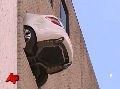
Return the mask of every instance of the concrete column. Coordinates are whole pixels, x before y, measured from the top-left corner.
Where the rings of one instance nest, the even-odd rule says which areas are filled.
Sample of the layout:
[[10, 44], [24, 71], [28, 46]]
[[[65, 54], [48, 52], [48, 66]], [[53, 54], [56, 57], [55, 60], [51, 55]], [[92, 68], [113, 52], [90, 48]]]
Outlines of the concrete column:
[[12, 82], [5, 82], [7, 78], [10, 74], [11, 73], [15, 74], [16, 76], [17, 72], [17, 0], [0, 0], [0, 89], [17, 89], [17, 84], [13, 84]]

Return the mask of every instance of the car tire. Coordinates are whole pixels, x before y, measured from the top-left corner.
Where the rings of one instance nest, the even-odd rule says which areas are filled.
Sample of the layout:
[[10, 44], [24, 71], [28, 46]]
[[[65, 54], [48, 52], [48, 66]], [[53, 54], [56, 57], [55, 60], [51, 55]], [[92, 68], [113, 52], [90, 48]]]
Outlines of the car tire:
[[24, 37], [26, 44], [26, 46], [24, 50], [26, 54], [27, 57], [34, 56], [36, 52], [37, 48], [36, 43], [37, 43], [37, 39], [36, 34], [34, 30], [31, 26], [25, 25], [24, 26]]

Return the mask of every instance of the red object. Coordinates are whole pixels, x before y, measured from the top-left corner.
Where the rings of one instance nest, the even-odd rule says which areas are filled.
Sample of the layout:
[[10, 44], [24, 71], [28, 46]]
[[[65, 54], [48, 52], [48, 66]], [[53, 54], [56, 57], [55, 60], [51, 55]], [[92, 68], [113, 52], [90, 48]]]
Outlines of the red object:
[[61, 27], [62, 27], [58, 19], [54, 17], [45, 17], [53, 23]]
[[10, 81], [14, 83], [12, 84], [15, 84], [17, 80], [18, 81], [19, 80], [19, 76], [17, 75], [13, 75], [13, 73], [10, 73], [10, 74], [6, 80], [6, 82]]

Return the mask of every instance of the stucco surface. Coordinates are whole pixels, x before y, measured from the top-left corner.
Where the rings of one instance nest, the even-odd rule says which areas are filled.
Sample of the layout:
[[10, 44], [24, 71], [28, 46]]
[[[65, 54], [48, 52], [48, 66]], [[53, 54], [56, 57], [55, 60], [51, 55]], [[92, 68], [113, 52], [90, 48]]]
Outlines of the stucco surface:
[[0, 89], [17, 89], [17, 84], [13, 84], [12, 82], [5, 82], [7, 78], [10, 74], [10, 73], [17, 74], [17, 0], [0, 0]]

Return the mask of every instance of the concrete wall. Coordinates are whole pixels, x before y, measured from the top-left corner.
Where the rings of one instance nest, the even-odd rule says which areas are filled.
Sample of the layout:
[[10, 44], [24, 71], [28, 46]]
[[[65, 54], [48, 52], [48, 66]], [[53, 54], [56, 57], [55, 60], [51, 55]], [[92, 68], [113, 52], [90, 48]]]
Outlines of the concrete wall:
[[23, 49], [25, 47], [25, 43], [23, 37], [23, 18], [26, 13], [44, 14], [53, 14], [52, 8], [50, 6], [50, 2], [49, 4], [48, 0], [18, 0], [18, 27], [17, 25], [18, 31], [17, 29], [18, 37], [18, 73], [20, 77], [20, 79], [18, 83], [18, 89], [37, 89], [37, 86], [35, 80], [35, 76], [34, 78], [30, 68], [29, 64], [27, 60], [24, 52]]
[[[82, 34], [75, 15], [74, 9], [70, 0], [66, 0], [66, 4], [68, 8], [69, 12], [69, 17], [70, 23], [69, 22], [70, 33], [70, 38], [72, 42], [74, 51], [74, 61], [72, 66], [71, 66], [67, 69], [57, 74], [51, 75], [49, 75], [48, 81], [40, 88], [43, 89], [98, 89], [98, 87], [94, 73], [92, 67], [89, 57], [87, 52]], [[60, 15], [59, 4], [59, 0], [52, 0], [54, 1], [53, 6], [53, 10], [49, 2], [49, 0], [18, 0], [18, 20], [17, 25], [18, 49], [18, 60], [17, 58], [18, 73], [20, 77], [20, 81], [18, 81], [18, 89], [37, 89], [36, 82], [35, 84], [35, 79], [33, 76], [24, 52], [23, 49], [25, 47], [25, 43], [23, 37], [23, 18], [25, 14], [26, 13], [45, 14], [52, 14], [57, 16], [58, 18]]]
[[17, 84], [13, 84], [12, 82], [5, 82], [7, 78], [10, 74], [10, 73], [17, 74], [17, 0], [0, 0], [0, 89], [17, 89]]

